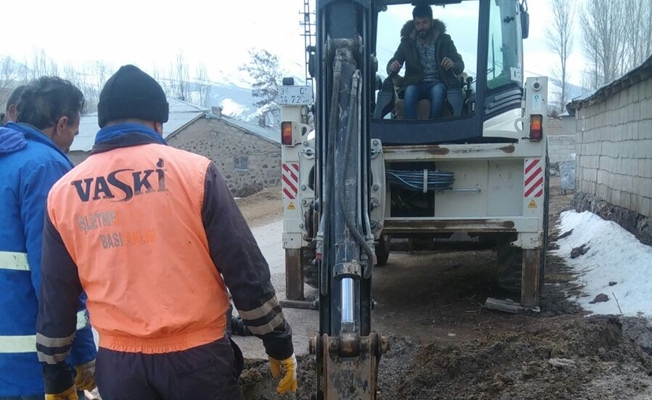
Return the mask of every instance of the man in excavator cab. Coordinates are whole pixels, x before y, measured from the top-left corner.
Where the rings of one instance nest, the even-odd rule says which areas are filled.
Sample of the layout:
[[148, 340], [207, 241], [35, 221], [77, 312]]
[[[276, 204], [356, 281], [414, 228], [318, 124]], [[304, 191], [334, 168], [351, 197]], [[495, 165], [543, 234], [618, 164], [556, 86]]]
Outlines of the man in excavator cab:
[[[432, 8], [426, 4], [419, 4], [413, 8], [413, 18], [404, 25], [401, 31], [401, 41], [394, 55], [388, 62], [387, 70], [398, 90], [398, 99], [395, 104], [397, 119], [428, 119], [459, 115], [462, 105], [462, 96], [460, 76], [464, 69], [464, 63], [461, 56], [458, 52], [450, 35], [446, 34], [446, 26], [440, 19], [433, 19]], [[405, 62], [405, 76], [401, 77], [397, 75]]]

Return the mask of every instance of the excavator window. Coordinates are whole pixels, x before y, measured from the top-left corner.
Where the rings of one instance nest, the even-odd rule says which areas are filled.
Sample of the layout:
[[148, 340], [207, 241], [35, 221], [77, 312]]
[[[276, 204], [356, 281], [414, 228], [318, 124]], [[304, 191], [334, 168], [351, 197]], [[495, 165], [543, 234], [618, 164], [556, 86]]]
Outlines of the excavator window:
[[517, 24], [517, 8], [514, 4], [513, 0], [499, 0], [491, 3], [489, 22], [489, 46], [487, 68], [487, 86], [489, 90], [496, 89], [504, 86], [511, 85], [522, 82], [520, 57], [519, 56], [522, 52], [522, 45], [521, 34]]
[[[528, 16], [519, 0], [490, 0], [474, 1], [446, 0], [447, 4], [430, 0], [434, 19], [440, 21], [439, 26], [445, 26], [445, 31], [463, 62], [463, 70], [455, 70], [459, 82], [446, 82], [445, 106], [440, 109], [436, 103], [431, 109], [431, 102], [419, 100], [415, 112], [406, 113], [404, 94], [406, 86], [420, 74], [418, 64], [416, 73], [404, 62], [397, 73], [390, 68], [391, 60], [396, 58], [401, 41], [414, 32], [408, 25], [413, 19], [412, 12], [413, 6], [401, 0], [379, 0], [388, 6], [378, 10], [375, 29], [375, 52], [381, 84], [375, 95], [375, 101], [371, 123], [371, 136], [381, 140], [384, 144], [407, 145], [450, 143], [480, 143], [505, 140], [501, 138], [483, 137], [483, 123], [508, 111], [520, 109], [523, 96], [523, 81], [522, 46], [523, 34], [527, 29]], [[421, 53], [413, 49], [413, 57], [421, 57]]]
[[[477, 59], [479, 2], [463, 2], [459, 4], [451, 4], [444, 6], [432, 6], [434, 23], [433, 27], [438, 33], [449, 37], [463, 62], [464, 68], [446, 76], [446, 101], [440, 115], [436, 118], [441, 119], [467, 116], [473, 112], [470, 102], [474, 93]], [[413, 69], [407, 72], [407, 59], [397, 74], [387, 74], [385, 67], [394, 56], [402, 42], [416, 36], [412, 14], [413, 6], [409, 4], [389, 6], [387, 11], [379, 14], [376, 47], [380, 72], [385, 74], [384, 78], [379, 78], [384, 82], [377, 93], [378, 104], [382, 109], [375, 113], [374, 118], [405, 120], [405, 96], [406, 82], [414, 79]], [[426, 99], [420, 99], [417, 104], [417, 119], [422, 120], [430, 119], [430, 102]], [[437, 49], [443, 53], [449, 51], [449, 47]], [[449, 72], [440, 68], [441, 72], [448, 74]]]

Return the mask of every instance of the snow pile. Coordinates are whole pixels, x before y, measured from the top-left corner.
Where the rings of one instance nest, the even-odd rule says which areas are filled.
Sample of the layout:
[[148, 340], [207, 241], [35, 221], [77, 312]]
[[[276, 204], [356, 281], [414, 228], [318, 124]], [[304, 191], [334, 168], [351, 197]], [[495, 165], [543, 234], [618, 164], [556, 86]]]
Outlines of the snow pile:
[[[622, 314], [626, 316], [645, 315], [652, 318], [652, 248], [641, 243], [630, 233], [614, 222], [605, 220], [590, 212], [578, 213], [574, 211], [567, 211], [561, 214], [559, 227], [561, 239], [557, 241], [559, 249], [550, 253], [564, 258], [567, 265], [575, 271], [586, 295], [577, 299], [581, 307], [596, 314]], [[593, 302], [601, 294], [608, 297], [608, 301]]]

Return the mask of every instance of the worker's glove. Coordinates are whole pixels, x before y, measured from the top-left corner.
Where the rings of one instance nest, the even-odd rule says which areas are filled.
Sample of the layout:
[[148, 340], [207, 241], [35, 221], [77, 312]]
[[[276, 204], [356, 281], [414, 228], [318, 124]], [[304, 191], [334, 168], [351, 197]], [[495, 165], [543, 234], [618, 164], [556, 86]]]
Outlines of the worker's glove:
[[89, 362], [75, 367], [76, 371], [75, 386], [78, 390], [86, 390], [91, 391], [96, 387], [95, 380], [95, 359]]
[[57, 394], [46, 394], [45, 396], [45, 400], [79, 400], [75, 386], [71, 387], [65, 391]]
[[277, 392], [280, 394], [284, 394], [290, 391], [296, 393], [298, 384], [297, 379], [297, 361], [295, 356], [293, 353], [292, 356], [286, 359], [279, 361], [269, 356], [271, 373], [274, 378], [279, 378], [282, 373], [282, 378], [277, 387]]

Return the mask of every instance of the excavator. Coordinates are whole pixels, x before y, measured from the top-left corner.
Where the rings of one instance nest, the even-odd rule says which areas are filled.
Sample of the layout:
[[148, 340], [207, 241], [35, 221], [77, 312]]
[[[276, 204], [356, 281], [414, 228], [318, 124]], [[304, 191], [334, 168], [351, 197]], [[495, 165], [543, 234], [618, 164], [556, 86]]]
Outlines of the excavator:
[[[475, 240], [493, 244], [498, 254], [497, 270], [505, 286], [512, 286], [520, 295], [519, 308], [538, 309], [542, 285], [547, 235], [548, 162], [547, 157], [547, 77], [523, 78], [523, 39], [528, 37], [529, 19], [527, 0], [316, 0], [316, 45], [308, 48], [310, 73], [315, 86], [294, 85], [292, 79], [285, 79], [280, 90], [284, 221], [283, 243], [286, 253], [287, 301], [303, 302], [304, 280], [319, 291], [313, 306], [319, 310], [319, 332], [309, 343], [310, 352], [316, 355], [317, 391], [312, 398], [319, 400], [376, 399], [378, 370], [382, 355], [391, 350], [387, 339], [372, 329], [372, 280], [375, 268], [387, 262], [391, 239], [406, 238], [420, 244], [462, 233]], [[430, 5], [436, 15], [451, 15], [446, 24], [455, 25], [454, 16], [466, 18], [464, 38], [454, 37], [457, 43], [472, 43], [471, 48], [464, 49], [466, 69], [458, 88], [448, 91], [445, 113], [441, 118], [408, 120], [401, 117], [402, 99], [393, 73], [381, 78], [388, 60], [378, 38], [387, 36], [378, 23], [386, 14], [411, 18], [404, 10], [422, 3]], [[311, 133], [310, 113], [314, 114], [314, 137]]]

